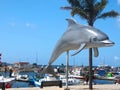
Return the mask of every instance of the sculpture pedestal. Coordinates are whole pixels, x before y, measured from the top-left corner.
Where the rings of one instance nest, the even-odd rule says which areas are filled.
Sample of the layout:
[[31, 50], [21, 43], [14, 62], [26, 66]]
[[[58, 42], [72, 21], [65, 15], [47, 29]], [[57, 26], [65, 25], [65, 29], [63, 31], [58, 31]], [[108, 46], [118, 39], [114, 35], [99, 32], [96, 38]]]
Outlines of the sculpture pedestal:
[[70, 90], [70, 88], [64, 88], [64, 90]]

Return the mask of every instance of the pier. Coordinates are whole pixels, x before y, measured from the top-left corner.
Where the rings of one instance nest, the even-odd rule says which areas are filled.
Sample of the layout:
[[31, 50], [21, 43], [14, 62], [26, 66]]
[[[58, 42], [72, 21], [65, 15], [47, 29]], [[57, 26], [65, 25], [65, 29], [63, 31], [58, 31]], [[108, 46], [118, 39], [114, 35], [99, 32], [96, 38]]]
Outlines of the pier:
[[[118, 84], [104, 84], [102, 85], [93, 85], [93, 90], [120, 90], [120, 84], [116, 85]], [[5, 89], [8, 90], [64, 90], [65, 88], [65, 86], [61, 88], [60, 88], [56, 86], [52, 86], [50, 87], [46, 87], [42, 88], [42, 89], [38, 87], [34, 87], [22, 88], [15, 88]], [[70, 90], [89, 90], [89, 85], [72, 85], [74, 86], [69, 86]]]

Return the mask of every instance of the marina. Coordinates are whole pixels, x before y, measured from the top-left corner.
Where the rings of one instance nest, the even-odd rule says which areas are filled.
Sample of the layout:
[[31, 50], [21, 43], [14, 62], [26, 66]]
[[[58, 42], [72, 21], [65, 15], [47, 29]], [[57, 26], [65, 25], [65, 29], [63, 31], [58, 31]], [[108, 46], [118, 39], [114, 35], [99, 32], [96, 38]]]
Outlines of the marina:
[[[43, 81], [49, 81], [53, 80], [52, 81], [56, 80], [54, 77], [48, 74], [39, 77], [39, 74], [41, 73], [35, 72], [31, 72], [25, 71], [27, 72], [23, 71], [25, 72], [19, 72], [19, 74], [17, 75], [24, 76], [26, 76], [27, 75], [30, 79], [26, 81], [26, 77], [24, 80], [24, 77], [21, 80], [15, 79], [11, 87], [11, 88], [15, 90], [17, 87], [18, 89], [21, 88], [24, 90], [24, 89], [28, 89], [30, 90], [31, 87], [31, 89], [34, 88], [36, 90], [39, 88], [40, 90], [41, 84], [40, 82]], [[69, 73], [70, 74], [68, 80], [68, 87], [73, 87], [77, 85], [78, 86], [80, 85], [82, 87], [84, 86], [85, 87], [89, 85], [84, 83], [85, 81], [85, 77], [84, 77], [79, 74], [81, 74], [80, 70], [81, 72], [81, 69], [77, 69], [82, 67], [76, 67], [76, 68], [73, 66], [69, 68], [70, 71], [70, 68], [73, 68], [73, 70], [71, 74]], [[116, 84], [116, 79], [115, 81], [114, 77], [111, 76], [106, 74], [105, 75], [103, 78], [103, 76], [100, 76], [103, 74], [99, 73], [101, 74], [95, 74], [97, 73], [94, 74], [95, 76], [93, 80], [93, 84], [96, 88], [96, 84], [97, 86], [100, 85], [114, 85], [119, 86], [120, 84], [118, 84], [120, 83]], [[64, 88], [66, 87], [66, 83], [65, 79], [66, 81], [65, 72], [64, 74], [59, 72], [63, 72], [64, 70], [64, 69], [60, 67], [58, 68], [57, 69], [60, 69], [58, 70], [57, 70], [56, 75], [60, 76], [57, 79], [61, 80], [62, 82], [62, 89]], [[41, 81], [36, 83], [38, 83], [36, 86], [35, 83], [34, 81], [34, 85], [32, 80], [32, 84], [30, 80], [34, 77], [37, 81]], [[4, 76], [9, 77], [9, 74], [11, 73], [7, 72], [6, 71], [6, 75], [5, 72], [2, 72], [0, 73]], [[55, 68], [54, 66], [54, 72], [55, 70], [56, 72], [56, 67], [58, 67], [57, 65]], [[59, 86], [56, 86], [57, 88], [61, 89]], [[56, 87], [54, 86], [55, 85], [51, 86], [51, 88], [54, 87]], [[44, 88], [46, 89], [47, 87], [43, 87], [44, 90]], [[105, 76], [107, 76], [109, 77], [105, 77]], [[5, 89], [7, 90], [7, 88]]]

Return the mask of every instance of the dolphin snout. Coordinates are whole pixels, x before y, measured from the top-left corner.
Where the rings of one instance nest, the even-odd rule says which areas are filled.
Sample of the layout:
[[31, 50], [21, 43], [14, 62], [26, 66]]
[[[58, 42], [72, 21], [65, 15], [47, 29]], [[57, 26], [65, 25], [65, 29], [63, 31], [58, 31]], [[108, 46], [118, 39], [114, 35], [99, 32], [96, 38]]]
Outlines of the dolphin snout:
[[107, 46], [113, 46], [115, 43], [109, 40], [102, 40], [104, 41], [100, 41], [103, 43]]

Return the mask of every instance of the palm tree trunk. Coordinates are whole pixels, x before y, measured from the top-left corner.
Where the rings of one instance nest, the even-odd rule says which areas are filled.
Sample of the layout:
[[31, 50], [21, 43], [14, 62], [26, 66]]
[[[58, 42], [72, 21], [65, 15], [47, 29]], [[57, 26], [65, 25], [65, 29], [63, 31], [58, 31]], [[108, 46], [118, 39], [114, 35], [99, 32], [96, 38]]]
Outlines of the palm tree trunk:
[[[93, 90], [91, 89], [93, 89], [92, 84], [93, 80], [92, 75], [92, 48], [89, 48], [89, 89]], [[89, 20], [88, 24], [91, 26], [93, 26], [93, 22], [95, 22], [91, 20], [93, 19]]]
[[93, 82], [92, 77], [92, 48], [89, 48], [89, 89], [90, 89], [94, 88], [92, 86], [92, 80]]

